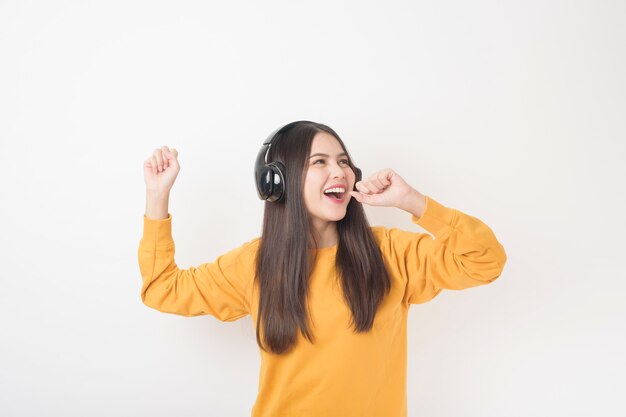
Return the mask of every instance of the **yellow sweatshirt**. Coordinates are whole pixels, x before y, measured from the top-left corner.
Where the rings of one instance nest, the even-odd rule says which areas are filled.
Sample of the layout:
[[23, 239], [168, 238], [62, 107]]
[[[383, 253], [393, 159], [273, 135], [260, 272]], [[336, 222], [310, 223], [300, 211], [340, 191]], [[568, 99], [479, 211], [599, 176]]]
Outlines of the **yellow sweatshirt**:
[[[309, 303], [315, 341], [313, 345], [299, 333], [296, 347], [288, 355], [275, 355], [261, 350], [261, 365], [257, 397], [252, 410], [252, 417], [405, 417], [407, 413], [406, 375], [407, 363], [407, 316], [410, 305], [430, 301], [444, 289], [459, 290], [490, 283], [500, 276], [507, 258], [504, 249], [488, 226], [478, 219], [455, 209], [448, 208], [426, 195], [427, 203], [422, 217], [411, 216], [411, 220], [432, 234], [412, 232], [378, 226], [371, 227], [382, 253], [392, 281], [392, 289], [379, 307], [372, 331], [356, 335], [349, 326], [350, 312], [342, 297], [334, 266], [337, 245], [320, 249], [310, 278]], [[168, 218], [157, 221], [144, 216], [143, 236], [138, 247], [138, 259], [143, 282], [141, 297], [144, 304], [159, 311], [185, 316], [211, 315], [222, 321], [234, 321], [250, 313], [256, 326], [258, 303], [258, 287], [253, 285], [255, 252], [260, 242], [259, 236], [207, 263], [181, 270], [174, 261], [175, 247], [171, 232], [172, 217], [168, 212]]]

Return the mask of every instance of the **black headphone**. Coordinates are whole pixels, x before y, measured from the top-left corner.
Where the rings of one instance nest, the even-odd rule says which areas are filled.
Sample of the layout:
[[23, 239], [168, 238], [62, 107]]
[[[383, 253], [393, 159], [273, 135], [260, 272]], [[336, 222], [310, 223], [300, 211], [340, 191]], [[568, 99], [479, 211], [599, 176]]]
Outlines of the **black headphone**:
[[[284, 199], [285, 190], [286, 168], [280, 161], [274, 161], [267, 164], [267, 155], [272, 144], [276, 137], [288, 130], [296, 124], [309, 121], [296, 121], [288, 124], [277, 129], [268, 136], [263, 143], [255, 162], [255, 181], [259, 199], [271, 202], [278, 202]], [[354, 167], [356, 179], [355, 183], [361, 180], [362, 174], [360, 168]]]

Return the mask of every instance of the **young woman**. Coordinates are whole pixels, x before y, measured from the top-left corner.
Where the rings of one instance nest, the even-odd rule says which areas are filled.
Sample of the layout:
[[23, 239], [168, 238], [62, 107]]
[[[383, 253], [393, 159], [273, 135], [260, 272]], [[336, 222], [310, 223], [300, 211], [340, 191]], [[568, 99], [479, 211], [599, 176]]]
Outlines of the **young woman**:
[[[261, 354], [259, 390], [251, 416], [287, 416], [398, 417], [407, 415], [406, 378], [407, 315], [410, 305], [430, 301], [444, 289], [459, 290], [490, 283], [501, 275], [507, 255], [490, 228], [479, 219], [445, 206], [413, 188], [391, 169], [383, 169], [362, 179], [339, 135], [329, 127], [309, 120], [290, 123], [271, 135], [260, 155], [264, 155], [255, 178], [260, 195], [265, 201], [262, 235], [218, 257], [215, 261], [182, 270], [174, 262], [174, 243], [171, 232], [172, 217], [168, 210], [168, 196], [180, 168], [176, 149], [159, 148], [143, 163], [147, 195], [143, 234], [137, 254], [143, 281], [141, 296], [144, 304], [161, 312], [190, 316], [209, 314], [222, 321], [232, 321], [251, 314]], [[410, 214], [412, 221], [434, 235], [368, 225], [362, 204], [400, 208]]]

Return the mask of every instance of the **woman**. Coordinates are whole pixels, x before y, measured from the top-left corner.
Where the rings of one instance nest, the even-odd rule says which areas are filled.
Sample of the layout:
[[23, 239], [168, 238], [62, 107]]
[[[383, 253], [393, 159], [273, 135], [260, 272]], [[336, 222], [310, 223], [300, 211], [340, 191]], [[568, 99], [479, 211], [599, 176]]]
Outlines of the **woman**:
[[[176, 150], [165, 147], [156, 150], [144, 163], [147, 198], [144, 231], [138, 253], [143, 282], [141, 294], [144, 304], [163, 312], [189, 316], [209, 314], [225, 322], [252, 315], [261, 354], [259, 390], [252, 416], [406, 416], [406, 328], [409, 305], [431, 300], [444, 289], [458, 290], [490, 283], [501, 275], [507, 254], [489, 227], [478, 219], [441, 204], [410, 186], [393, 169], [384, 169], [362, 179], [340, 137], [329, 126], [309, 121], [299, 121], [288, 124], [270, 136], [262, 164], [272, 164], [272, 195], [264, 192], [256, 175], [259, 197], [266, 199], [262, 235], [210, 262], [187, 269], [179, 269], [175, 262], [168, 201], [169, 192], [180, 169]], [[368, 225], [362, 204], [400, 208], [411, 215], [411, 220], [434, 235]]]

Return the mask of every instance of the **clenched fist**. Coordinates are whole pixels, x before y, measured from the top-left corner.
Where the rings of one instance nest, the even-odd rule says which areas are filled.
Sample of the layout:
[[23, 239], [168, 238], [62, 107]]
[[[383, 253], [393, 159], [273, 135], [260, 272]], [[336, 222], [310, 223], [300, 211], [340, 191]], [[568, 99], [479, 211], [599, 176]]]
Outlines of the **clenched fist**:
[[148, 191], [160, 193], [169, 193], [180, 170], [180, 166], [177, 159], [178, 153], [173, 147], [171, 151], [166, 145], [156, 150], [153, 153], [144, 163], [144, 177], [146, 185]]

